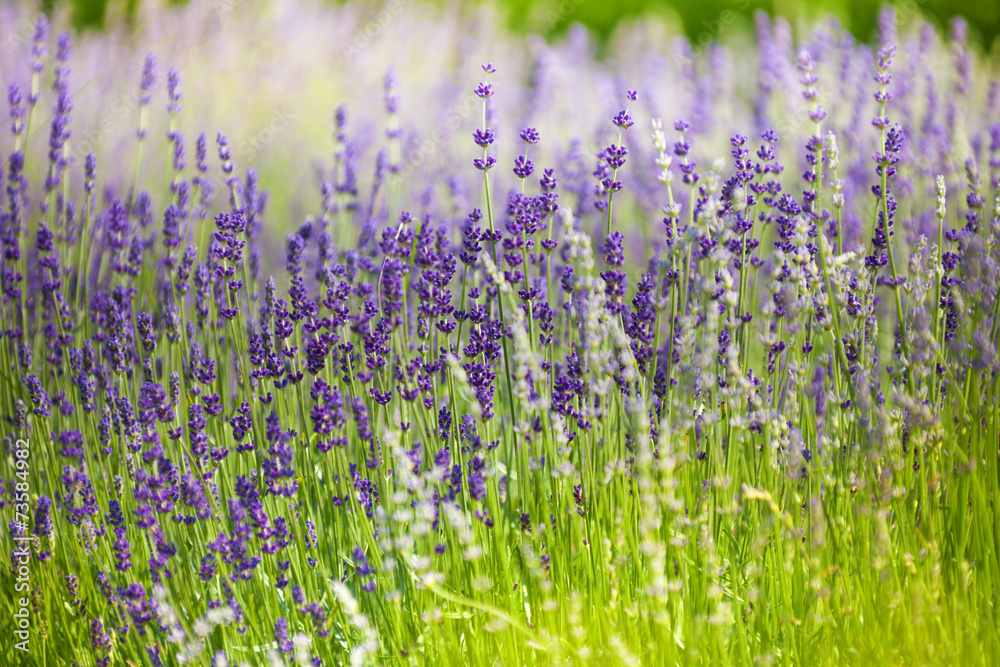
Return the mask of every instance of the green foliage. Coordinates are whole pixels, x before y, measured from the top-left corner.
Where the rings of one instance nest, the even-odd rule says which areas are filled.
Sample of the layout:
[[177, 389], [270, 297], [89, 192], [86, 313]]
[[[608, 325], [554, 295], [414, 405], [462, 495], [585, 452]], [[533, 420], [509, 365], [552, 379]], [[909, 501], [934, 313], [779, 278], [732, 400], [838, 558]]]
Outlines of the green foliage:
[[[874, 34], [879, 8], [885, 3], [875, 0], [704, 0], [697, 2], [682, 2], [678, 0], [496, 0], [508, 17], [509, 25], [518, 30], [540, 32], [546, 36], [563, 32], [573, 23], [581, 23], [603, 37], [609, 36], [620, 22], [652, 14], [676, 18], [693, 42], [708, 36], [717, 37], [719, 26], [750, 24], [755, 11], [760, 10], [795, 21], [812, 19], [825, 14], [833, 14], [860, 39], [867, 40]], [[1000, 32], [1000, 3], [990, 0], [964, 0], [960, 4], [948, 0], [906, 0], [892, 3], [903, 17], [915, 10], [942, 27], [953, 17], [959, 15], [969, 18], [972, 33], [988, 45]], [[142, 0], [67, 0], [72, 3], [74, 23], [81, 28], [102, 27], [109, 8], [118, 4], [126, 16], [133, 16]], [[46, 0], [41, 5], [48, 11], [61, 0]], [[468, 5], [481, 4], [473, 0], [464, 0]], [[384, 3], [368, 2], [376, 7]]]

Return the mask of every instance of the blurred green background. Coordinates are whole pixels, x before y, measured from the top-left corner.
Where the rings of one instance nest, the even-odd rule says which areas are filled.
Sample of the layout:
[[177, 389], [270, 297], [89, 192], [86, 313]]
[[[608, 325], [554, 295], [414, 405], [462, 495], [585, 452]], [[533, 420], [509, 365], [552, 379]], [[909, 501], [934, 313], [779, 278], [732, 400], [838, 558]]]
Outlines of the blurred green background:
[[[751, 25], [754, 12], [760, 8], [775, 16], [783, 16], [793, 24], [833, 13], [861, 41], [871, 41], [876, 34], [878, 14], [884, 0], [484, 0], [495, 4], [512, 29], [550, 36], [562, 33], [573, 23], [583, 23], [600, 38], [607, 38], [619, 22], [657, 14], [675, 20], [693, 41], [705, 40], [719, 31], [721, 18], [726, 28]], [[956, 14], [968, 19], [971, 38], [989, 48], [1000, 31], [1000, 0], [900, 0], [892, 3], [904, 19], [918, 12], [943, 29]], [[102, 27], [110, 21], [127, 20], [135, 16], [142, 0], [44, 0], [41, 4], [45, 10], [68, 1], [72, 6], [73, 22], [81, 29]], [[450, 6], [479, 4], [481, 0], [396, 0], [406, 3], [411, 1]], [[239, 10], [253, 11], [253, 0], [190, 0], [223, 2]], [[389, 0], [359, 0], [374, 9], [388, 4]], [[360, 2], [357, 0], [326, 0], [332, 2]]]

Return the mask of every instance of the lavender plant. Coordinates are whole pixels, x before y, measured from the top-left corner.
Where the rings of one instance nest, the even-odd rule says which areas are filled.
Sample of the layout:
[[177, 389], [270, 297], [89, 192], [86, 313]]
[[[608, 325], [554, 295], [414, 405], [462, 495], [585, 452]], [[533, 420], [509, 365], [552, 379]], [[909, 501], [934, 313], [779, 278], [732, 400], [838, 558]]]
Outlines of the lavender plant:
[[[514, 91], [501, 61], [461, 73], [475, 109], [459, 138], [409, 125], [397, 71], [384, 74], [382, 133], [354, 136], [349, 105], [335, 110], [332, 157], [317, 162], [314, 194], [240, 164], [224, 131], [185, 136], [183, 73], [150, 55], [135, 71], [138, 111], [126, 159], [74, 158], [71, 37], [52, 39], [42, 17], [8, 92], [9, 132], [2, 141], [0, 407], [2, 417], [3, 601], [27, 617], [4, 615], [4, 665], [631, 664], [991, 664], [1000, 653], [999, 407], [1000, 99], [996, 61], [973, 53], [959, 21], [945, 46], [926, 24], [904, 35], [886, 12], [877, 55], [828, 22], [795, 44], [785, 24], [757, 18], [757, 74], [745, 113], [726, 114], [727, 51], [715, 46], [699, 60], [681, 43], [678, 82], [636, 67], [639, 91], [611, 82], [597, 145], [559, 135], [546, 148], [546, 85]], [[690, 88], [683, 117], [661, 120], [657, 111], [675, 88]], [[300, 202], [300, 220], [273, 211], [265, 184]], [[423, 135], [438, 144], [434, 169], [422, 170], [412, 157]], [[525, 95], [521, 124], [497, 110], [498, 100]], [[29, 142], [36, 131], [48, 135], [46, 151]]]

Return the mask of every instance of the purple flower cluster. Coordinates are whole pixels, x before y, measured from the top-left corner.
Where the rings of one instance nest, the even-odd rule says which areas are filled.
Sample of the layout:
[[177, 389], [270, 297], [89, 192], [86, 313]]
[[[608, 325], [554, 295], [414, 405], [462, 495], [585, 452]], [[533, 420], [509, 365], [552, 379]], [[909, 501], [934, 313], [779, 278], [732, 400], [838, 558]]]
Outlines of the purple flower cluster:
[[[662, 579], [720, 539], [707, 531], [671, 563], [657, 549], [687, 544], [680, 536], [702, 512], [743, 516], [726, 538], [749, 543], [786, 524], [801, 543], [802, 498], [834, 497], [844, 511], [872, 497], [880, 520], [968, 501], [967, 484], [940, 491], [941, 476], [981, 464], [982, 451], [941, 461], [942, 422], [995, 437], [1000, 367], [1000, 92], [981, 110], [970, 92], [970, 59], [958, 38], [955, 113], [916, 98], [916, 78], [931, 71], [919, 43], [884, 44], [873, 59], [841, 33], [816, 35], [793, 58], [777, 27], [763, 20], [755, 118], [721, 120], [701, 107], [664, 128], [635, 90], [616, 90], [603, 126], [592, 172], [580, 145], [526, 125], [516, 135], [493, 108], [505, 95], [491, 63], [481, 67], [489, 79], [465, 91], [484, 111], [472, 138], [482, 155], [453, 160], [453, 174], [410, 174], [403, 163], [417, 131], [405, 125], [395, 70], [383, 78], [386, 131], [367, 154], [341, 107], [336, 111], [334, 170], [322, 165], [316, 197], [301, 197], [305, 220], [291, 224], [266, 210], [265, 175], [238, 163], [225, 133], [217, 133], [218, 164], [210, 164], [206, 134], [198, 134], [193, 165], [185, 156], [179, 71], [170, 69], [162, 96], [154, 56], [147, 57], [139, 78], [137, 161], [154, 141], [149, 116], [165, 100], [169, 148], [162, 187], [100, 165], [93, 154], [77, 165], [68, 151], [73, 111], [69, 37], [56, 42], [47, 166], [27, 165], [29, 124], [41, 93], [13, 83], [8, 92], [10, 127], [0, 211], [2, 315], [0, 410], [10, 443], [26, 437], [41, 454], [29, 525], [9, 525], [7, 540], [33, 540], [32, 567], [64, 582], [45, 607], [70, 615], [95, 662], [170, 663], [168, 645], [216, 649], [216, 665], [237, 657], [233, 644], [210, 634], [225, 620], [253, 646], [290, 660], [308, 639], [311, 664], [345, 662], [347, 637], [363, 648], [380, 623], [383, 641], [403, 657], [425, 640], [384, 631], [403, 621], [394, 605], [406, 597], [426, 625], [447, 623], [437, 606], [446, 596], [435, 563], [450, 563], [449, 585], [466, 593], [491, 591], [469, 607], [488, 617], [501, 586], [480, 581], [486, 559], [530, 611], [532, 624], [546, 622], [542, 594], [598, 567], [633, 582], [619, 595], [645, 605], [671, 588]], [[34, 79], [47, 68], [47, 23], [39, 21], [27, 75]], [[872, 94], [842, 103], [831, 75], [837, 69]], [[977, 532], [951, 559], [989, 552], [995, 535]], [[716, 597], [750, 599], [734, 575]], [[725, 609], [696, 591], [699, 619]], [[767, 523], [738, 499], [769, 501]], [[227, 204], [213, 200], [213, 171], [230, 192]], [[652, 150], [641, 145], [637, 125], [653, 128]], [[704, 93], [712, 84], [692, 67], [692, 84]], [[711, 160], [717, 134], [731, 160]], [[691, 485], [674, 484], [677, 469], [698, 478]], [[359, 172], [374, 171], [369, 194]], [[682, 516], [668, 530], [658, 516]], [[747, 606], [743, 619], [771, 611]]]

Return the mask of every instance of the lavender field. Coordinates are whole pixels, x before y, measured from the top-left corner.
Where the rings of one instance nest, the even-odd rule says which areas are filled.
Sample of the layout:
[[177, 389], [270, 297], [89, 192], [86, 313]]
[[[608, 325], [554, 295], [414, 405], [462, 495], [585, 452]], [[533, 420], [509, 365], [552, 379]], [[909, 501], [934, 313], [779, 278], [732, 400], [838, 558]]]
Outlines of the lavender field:
[[871, 44], [853, 37], [833, 19], [798, 26], [759, 13], [753, 31], [723, 25], [711, 41], [689, 41], [658, 19], [625, 23], [602, 45], [578, 27], [551, 40], [508, 33], [489, 9], [464, 12], [394, 0], [375, 8], [220, 0], [181, 7], [149, 5], [134, 25], [74, 34], [58, 1], [53, 18], [0, 3], [0, 76], [6, 89], [0, 140], [0, 517], [0, 664], [51, 667], [398, 665], [998, 665], [1000, 657], [1000, 51], [970, 39], [963, 19], [937, 30], [912, 9], [884, 9]]

